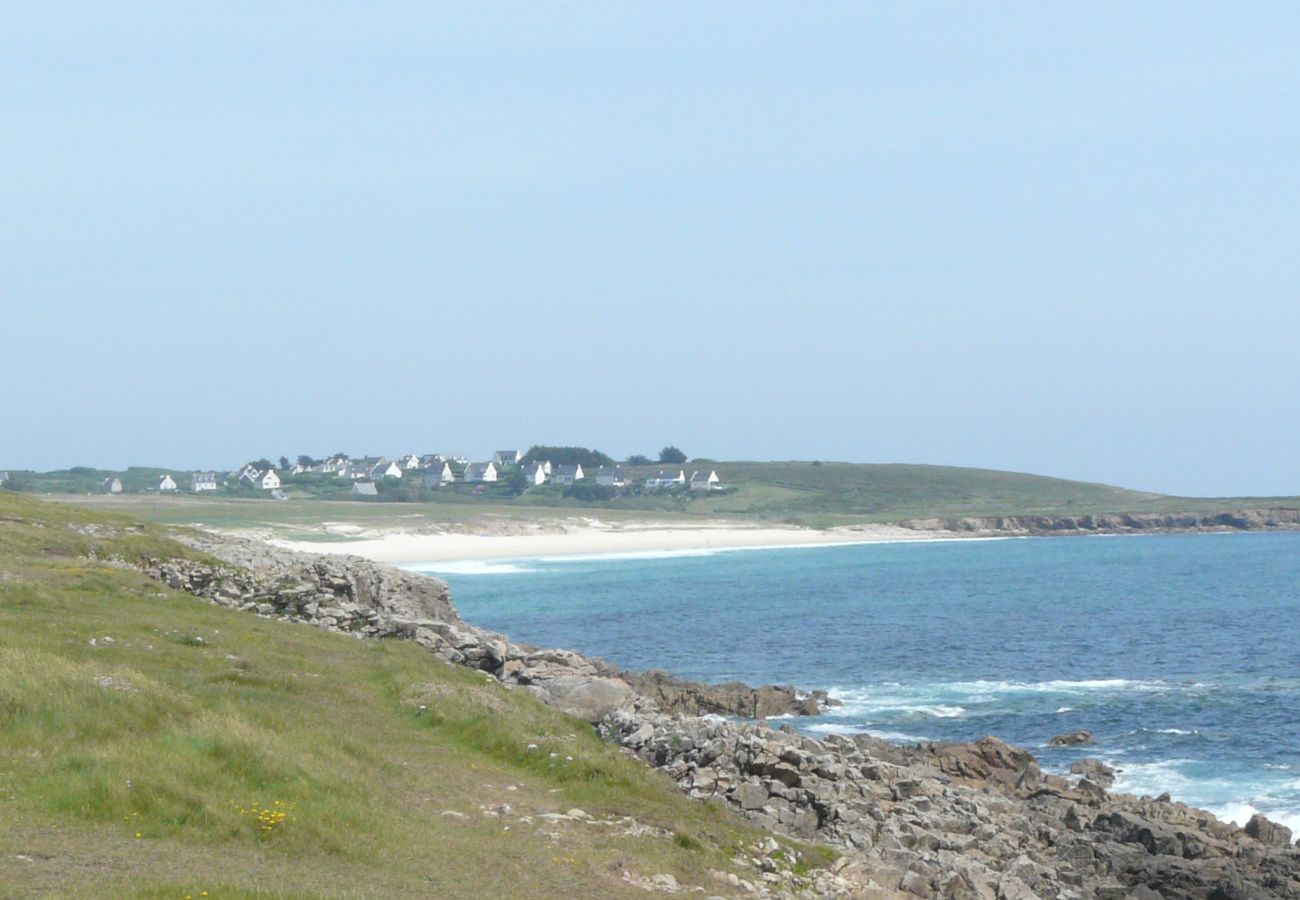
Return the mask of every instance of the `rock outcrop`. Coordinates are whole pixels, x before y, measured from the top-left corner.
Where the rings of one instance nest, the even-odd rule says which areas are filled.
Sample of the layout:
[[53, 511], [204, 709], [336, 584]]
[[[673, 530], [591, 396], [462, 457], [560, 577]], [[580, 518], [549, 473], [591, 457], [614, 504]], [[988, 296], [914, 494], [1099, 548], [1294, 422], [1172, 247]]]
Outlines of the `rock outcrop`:
[[891, 896], [1021, 898], [1143, 897], [1204, 898], [1300, 897], [1300, 850], [1287, 845], [1289, 831], [1262, 818], [1244, 830], [1220, 822], [1208, 813], [1166, 800], [1110, 794], [1086, 777], [1075, 780], [1042, 772], [1031, 754], [991, 737], [969, 744], [926, 743], [903, 748], [866, 736], [829, 736], [818, 742], [785, 727], [780, 731], [713, 718], [668, 716], [644, 701], [608, 713], [600, 733], [671, 776], [693, 798], [725, 802], [760, 826], [796, 837], [823, 840], [852, 850]]
[[148, 575], [171, 586], [224, 605], [267, 616], [308, 623], [363, 638], [406, 638], [421, 644], [449, 663], [475, 668], [528, 691], [561, 710], [593, 722], [639, 693], [653, 697], [662, 710], [694, 715], [710, 713], [749, 718], [795, 714], [814, 714], [834, 703], [824, 692], [801, 692], [790, 686], [709, 685], [685, 680], [662, 672], [632, 672], [570, 651], [537, 648], [465, 623], [455, 611], [445, 582], [351, 556], [302, 553], [236, 537], [205, 533], [183, 532], [176, 538], [218, 561], [210, 564], [184, 560], [148, 560], [140, 566]]

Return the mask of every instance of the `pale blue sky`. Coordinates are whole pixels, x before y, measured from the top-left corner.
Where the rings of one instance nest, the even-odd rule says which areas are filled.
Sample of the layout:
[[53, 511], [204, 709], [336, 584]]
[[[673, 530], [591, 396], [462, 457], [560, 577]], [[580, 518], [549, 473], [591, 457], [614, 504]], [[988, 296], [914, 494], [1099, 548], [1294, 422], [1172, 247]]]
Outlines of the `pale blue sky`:
[[0, 467], [230, 466], [260, 455], [462, 450], [473, 455], [531, 442], [591, 444], [619, 456], [676, 443], [693, 455], [927, 462], [1023, 470], [1186, 494], [1300, 493], [1300, 8], [1294, 4], [992, 4], [408, 4], [361, 11], [332, 3], [5, 3], [0, 40], [0, 286], [5, 387]]

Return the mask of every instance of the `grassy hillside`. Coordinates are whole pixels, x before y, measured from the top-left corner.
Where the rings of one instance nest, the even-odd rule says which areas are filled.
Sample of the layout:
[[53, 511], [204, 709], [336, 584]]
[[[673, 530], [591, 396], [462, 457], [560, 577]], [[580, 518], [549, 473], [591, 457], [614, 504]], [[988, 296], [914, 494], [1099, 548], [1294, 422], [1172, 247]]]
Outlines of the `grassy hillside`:
[[[102, 503], [128, 507], [158, 521], [207, 523], [229, 527], [264, 525], [315, 525], [322, 521], [339, 520], [375, 525], [409, 525], [418, 518], [430, 523], [465, 522], [484, 517], [538, 518], [587, 512], [605, 519], [665, 519], [730, 517], [747, 520], [821, 526], [939, 517], [1014, 515], [1077, 515], [1131, 512], [1211, 512], [1268, 506], [1300, 507], [1300, 498], [1183, 498], [1050, 477], [978, 469], [920, 465], [799, 462], [728, 462], [696, 461], [681, 467], [689, 474], [695, 468], [715, 468], [727, 489], [716, 493], [668, 492], [629, 493], [606, 501], [572, 497], [555, 487], [538, 488], [509, 501], [492, 492], [479, 498], [464, 490], [430, 491], [421, 503], [344, 503], [305, 498], [279, 504], [218, 498], [104, 498]], [[638, 484], [661, 467], [624, 467], [631, 484]]]
[[[665, 873], [718, 894], [708, 869], [736, 870], [729, 860], [737, 844], [760, 836], [723, 809], [690, 802], [656, 774], [597, 740], [591, 728], [468, 670], [447, 667], [410, 642], [368, 642], [215, 607], [125, 570], [89, 558], [190, 555], [154, 529], [117, 517], [0, 492], [0, 885], [3, 896], [278, 897], [640, 896], [621, 876]], [[602, 823], [539, 818], [578, 807]]]

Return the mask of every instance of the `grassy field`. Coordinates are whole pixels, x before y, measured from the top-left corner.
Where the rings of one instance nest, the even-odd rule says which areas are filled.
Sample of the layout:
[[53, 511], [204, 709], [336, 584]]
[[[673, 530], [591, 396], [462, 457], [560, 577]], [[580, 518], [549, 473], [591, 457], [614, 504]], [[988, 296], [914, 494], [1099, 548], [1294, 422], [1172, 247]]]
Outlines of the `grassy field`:
[[[553, 487], [538, 488], [511, 500], [494, 494], [477, 497], [463, 489], [435, 491], [423, 502], [401, 503], [324, 500], [299, 496], [287, 502], [219, 497], [128, 495], [78, 498], [82, 502], [124, 509], [154, 521], [177, 524], [200, 523], [220, 527], [269, 527], [292, 533], [297, 528], [312, 528], [327, 520], [383, 527], [473, 523], [495, 518], [530, 520], [586, 515], [606, 520], [676, 522], [709, 519], [726, 519], [817, 527], [938, 517], [1018, 515], [1082, 515], [1104, 513], [1210, 512], [1272, 506], [1300, 508], [1300, 498], [1185, 498], [1027, 474], [939, 466], [795, 462], [694, 462], [682, 468], [716, 468], [728, 490], [711, 493], [655, 492], [627, 495], [605, 501], [578, 500]], [[637, 483], [661, 467], [624, 467], [631, 482]]]
[[[736, 871], [730, 860], [737, 845], [760, 836], [725, 810], [687, 800], [668, 781], [598, 740], [591, 728], [473, 672], [442, 664], [411, 642], [369, 642], [219, 608], [93, 558], [192, 555], [156, 530], [116, 516], [0, 492], [0, 894], [6, 897], [606, 897], [643, 895], [620, 878], [625, 869], [647, 877], [661, 872], [720, 894], [708, 870]], [[550, 826], [536, 816], [578, 807], [598, 819], [630, 818], [663, 831], [635, 837], [629, 827], [567, 822]]]

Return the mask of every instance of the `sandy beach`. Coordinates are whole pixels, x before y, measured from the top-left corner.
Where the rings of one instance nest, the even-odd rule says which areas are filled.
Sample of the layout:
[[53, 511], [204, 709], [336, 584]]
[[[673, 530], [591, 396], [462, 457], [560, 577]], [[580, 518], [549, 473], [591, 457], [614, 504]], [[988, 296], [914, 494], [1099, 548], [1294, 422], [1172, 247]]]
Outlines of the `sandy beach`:
[[270, 539], [275, 546], [317, 553], [352, 554], [380, 562], [400, 564], [473, 560], [576, 556], [671, 551], [827, 545], [925, 540], [953, 536], [884, 525], [867, 525], [825, 530], [736, 526], [731, 523], [669, 526], [620, 524], [613, 526], [593, 521], [544, 523], [522, 531], [517, 528], [488, 528], [479, 532], [367, 531], [336, 523], [327, 529], [333, 539], [327, 541]]

